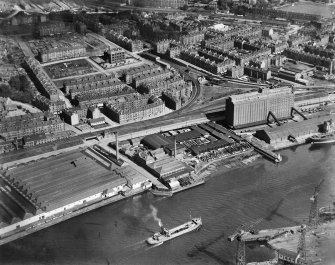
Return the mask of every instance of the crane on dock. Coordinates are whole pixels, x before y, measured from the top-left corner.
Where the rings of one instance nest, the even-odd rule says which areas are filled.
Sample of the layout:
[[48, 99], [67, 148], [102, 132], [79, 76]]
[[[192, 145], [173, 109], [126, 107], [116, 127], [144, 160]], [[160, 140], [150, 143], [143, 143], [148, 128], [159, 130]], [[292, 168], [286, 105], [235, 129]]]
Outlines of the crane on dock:
[[243, 235], [251, 230], [251, 229], [264, 220], [264, 218], [260, 218], [248, 225], [248, 223], [241, 225], [241, 227], [236, 230], [232, 235], [228, 237], [228, 241], [233, 242], [236, 238], [237, 242], [236, 263], [236, 265], [246, 265], [245, 245], [245, 242], [242, 237], [243, 237]]
[[298, 244], [297, 250], [297, 254], [298, 254], [296, 258], [295, 263], [298, 264], [298, 260], [303, 260], [301, 261], [306, 262], [307, 257], [306, 252], [306, 239], [305, 241], [306, 236], [306, 232], [307, 226], [305, 225], [301, 225], [301, 226], [298, 230], [301, 234], [300, 233]]
[[308, 226], [315, 229], [318, 225], [319, 223], [319, 219], [318, 202], [318, 197], [321, 187], [324, 181], [324, 179], [322, 179], [319, 184], [315, 187], [314, 193], [310, 199], [311, 203]]

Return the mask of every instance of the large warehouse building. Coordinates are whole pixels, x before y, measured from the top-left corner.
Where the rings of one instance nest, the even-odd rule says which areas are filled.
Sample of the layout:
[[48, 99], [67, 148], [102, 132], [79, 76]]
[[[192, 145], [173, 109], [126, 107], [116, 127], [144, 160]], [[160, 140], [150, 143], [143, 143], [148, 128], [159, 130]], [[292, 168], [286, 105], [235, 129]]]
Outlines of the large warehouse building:
[[73, 216], [81, 213], [90, 209], [96, 208], [112, 201], [118, 200], [124, 195], [119, 195], [119, 191], [125, 194], [133, 192], [138, 193], [151, 187], [151, 182], [143, 175], [130, 166], [125, 164], [122, 168], [118, 167], [105, 157], [91, 148], [80, 151], [77, 150], [46, 158], [41, 159], [35, 162], [24, 164], [10, 168], [5, 171], [0, 171], [0, 185], [2, 188], [0, 191], [0, 245], [5, 237], [13, 233], [20, 232], [21, 228], [27, 230], [35, 226], [39, 228], [38, 222], [43, 220], [43, 224], [48, 226], [60, 221], [67, 219], [69, 215]]
[[285, 141], [289, 141], [290, 137], [292, 139], [304, 138], [320, 132], [320, 127], [324, 122], [335, 119], [335, 114], [330, 114], [332, 115], [327, 115], [310, 119], [297, 122], [291, 122], [278, 127], [261, 129], [256, 132], [255, 136], [269, 144], [276, 144], [281, 143]]
[[270, 113], [278, 119], [284, 119], [290, 117], [291, 110], [294, 105], [294, 95], [290, 87], [281, 87], [283, 88], [271, 89], [261, 89], [257, 92], [253, 92], [245, 94], [231, 96], [226, 101], [226, 121], [228, 125], [234, 128], [241, 128], [259, 124], [266, 123]]

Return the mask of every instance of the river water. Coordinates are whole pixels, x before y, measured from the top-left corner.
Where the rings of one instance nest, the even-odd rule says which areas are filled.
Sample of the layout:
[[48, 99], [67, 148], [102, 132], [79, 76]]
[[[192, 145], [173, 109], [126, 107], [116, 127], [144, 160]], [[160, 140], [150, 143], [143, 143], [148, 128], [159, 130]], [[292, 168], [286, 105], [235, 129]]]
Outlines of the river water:
[[[283, 162], [277, 165], [262, 159], [244, 168], [239, 168], [223, 173], [219, 171], [210, 176], [206, 184], [168, 198], [159, 198], [147, 193], [112, 204], [38, 232], [16, 241], [0, 247], [0, 264], [7, 264], [91, 264], [234, 264], [236, 242], [230, 243], [226, 237], [242, 224], [264, 218], [255, 228], [260, 229], [297, 225], [308, 220], [310, 203], [309, 199], [320, 180], [325, 179], [319, 199], [319, 206], [327, 205], [335, 200], [335, 146], [327, 145], [320, 147], [305, 145], [292, 149], [282, 150]], [[156, 247], [148, 247], [143, 241], [159, 228], [157, 223], [152, 217], [152, 206], [157, 207], [159, 217], [167, 227], [174, 227], [188, 220], [190, 213], [195, 217], [202, 216], [203, 226], [199, 231], [190, 233]], [[247, 246], [247, 261], [259, 261], [274, 257], [274, 253], [265, 247], [257, 246]]]
[[282, 7], [277, 8], [284, 11], [303, 13], [316, 15], [320, 15], [327, 18], [334, 18], [335, 14], [335, 6], [333, 5], [329, 5], [320, 3], [316, 3], [307, 1], [303, 1]]

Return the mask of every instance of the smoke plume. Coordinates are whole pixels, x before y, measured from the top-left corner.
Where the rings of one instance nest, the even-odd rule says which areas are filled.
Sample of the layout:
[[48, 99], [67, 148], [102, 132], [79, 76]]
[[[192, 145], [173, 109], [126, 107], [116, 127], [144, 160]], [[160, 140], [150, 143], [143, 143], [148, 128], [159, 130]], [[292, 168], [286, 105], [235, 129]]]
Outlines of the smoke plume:
[[152, 205], [150, 205], [150, 207], [152, 210], [152, 216], [154, 220], [158, 222], [159, 226], [162, 227], [162, 225], [163, 225], [161, 220], [157, 215], [158, 212], [157, 208]]

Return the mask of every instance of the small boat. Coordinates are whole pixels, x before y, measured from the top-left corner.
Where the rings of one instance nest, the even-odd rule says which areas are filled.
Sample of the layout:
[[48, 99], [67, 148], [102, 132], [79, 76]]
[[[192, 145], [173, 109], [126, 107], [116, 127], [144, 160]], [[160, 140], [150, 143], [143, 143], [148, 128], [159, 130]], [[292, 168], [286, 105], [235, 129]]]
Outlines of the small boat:
[[335, 141], [335, 133], [331, 134], [328, 134], [316, 135], [309, 138], [310, 142], [313, 144], [321, 144], [334, 143]]
[[173, 194], [172, 190], [168, 189], [152, 188], [151, 191], [152, 194], [156, 196], [158, 196], [171, 197]]
[[321, 129], [322, 131], [322, 133], [318, 135], [311, 136], [308, 140], [313, 144], [321, 144], [334, 143], [335, 141], [335, 135], [334, 124], [332, 120], [328, 120], [330, 121], [325, 121]]
[[168, 229], [164, 228], [161, 224], [161, 231], [156, 233], [152, 236], [147, 239], [146, 242], [150, 245], [159, 245], [166, 241], [170, 240], [177, 237], [189, 232], [199, 229], [202, 225], [202, 221], [200, 216], [199, 218], [193, 218], [189, 221], [181, 225], [171, 229]]

